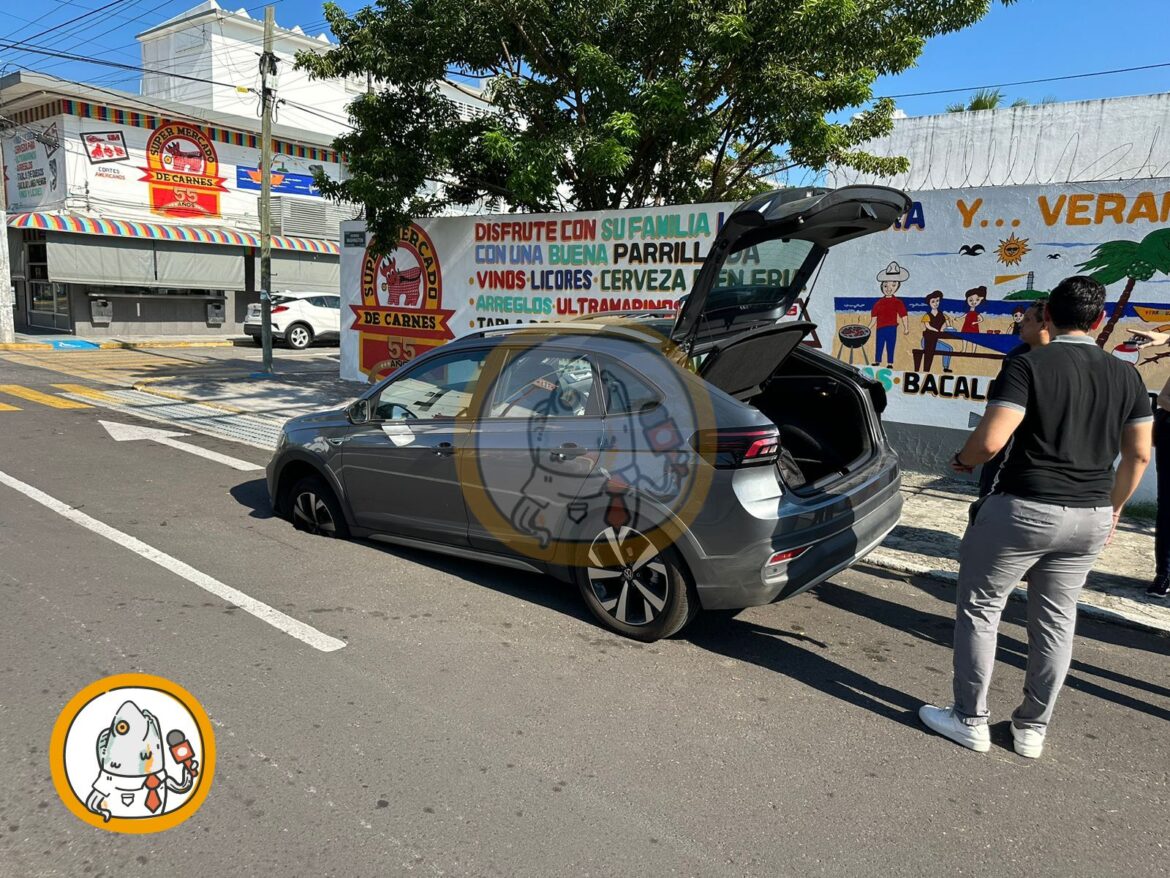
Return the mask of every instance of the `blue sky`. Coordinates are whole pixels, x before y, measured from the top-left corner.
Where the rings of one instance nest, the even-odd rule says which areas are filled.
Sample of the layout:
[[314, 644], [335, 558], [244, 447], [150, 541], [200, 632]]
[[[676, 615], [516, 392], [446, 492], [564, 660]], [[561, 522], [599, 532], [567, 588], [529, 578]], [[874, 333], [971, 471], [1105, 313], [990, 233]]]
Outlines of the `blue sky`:
[[[1007, 8], [996, 4], [988, 16], [969, 30], [931, 40], [914, 70], [878, 81], [876, 94], [899, 94], [976, 86], [1170, 62], [1170, 48], [1166, 44], [1167, 0], [1022, 0]], [[109, 3], [111, 7], [34, 41], [60, 51], [138, 64], [139, 56], [133, 34], [195, 5], [196, 0], [34, 0], [30, 2], [7, 2], [0, 14], [0, 38], [14, 42]], [[1036, 102], [1050, 95], [1062, 101], [1170, 91], [1170, 66], [1161, 69], [1004, 88], [1006, 102], [1021, 97]], [[0, 49], [0, 69], [29, 68], [136, 92], [136, 74]], [[275, 5], [278, 25], [299, 24], [312, 35], [325, 28], [319, 0], [280, 0]], [[911, 116], [943, 111], [946, 105], [968, 96], [966, 92], [899, 99], [899, 105]], [[223, 0], [224, 8], [238, 8], [252, 0]], [[251, 15], [263, 17], [263, 4], [247, 6]], [[365, 4], [343, 0], [342, 7], [355, 10]]]

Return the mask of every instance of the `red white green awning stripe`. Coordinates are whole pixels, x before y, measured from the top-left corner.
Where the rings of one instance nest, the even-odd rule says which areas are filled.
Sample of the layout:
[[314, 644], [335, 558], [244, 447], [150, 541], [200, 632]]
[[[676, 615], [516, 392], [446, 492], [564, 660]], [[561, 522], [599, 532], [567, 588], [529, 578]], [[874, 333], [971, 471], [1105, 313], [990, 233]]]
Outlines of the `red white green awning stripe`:
[[[260, 243], [258, 235], [226, 228], [176, 225], [89, 217], [72, 214], [37, 213], [10, 214], [7, 221], [10, 228], [40, 230], [185, 242], [259, 248]], [[339, 254], [338, 243], [328, 240], [273, 235], [272, 242], [273, 249], [335, 255]]]

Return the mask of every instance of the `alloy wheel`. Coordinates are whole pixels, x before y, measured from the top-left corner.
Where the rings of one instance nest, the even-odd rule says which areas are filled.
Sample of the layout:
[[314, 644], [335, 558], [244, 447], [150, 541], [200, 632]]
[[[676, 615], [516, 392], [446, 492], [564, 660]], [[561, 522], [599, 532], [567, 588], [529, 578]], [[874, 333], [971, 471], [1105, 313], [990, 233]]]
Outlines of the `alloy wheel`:
[[644, 534], [628, 526], [618, 528], [608, 527], [595, 538], [588, 552], [587, 579], [602, 609], [620, 623], [633, 626], [649, 625], [664, 611], [670, 588], [667, 567], [658, 550]]
[[293, 507], [294, 522], [299, 527], [308, 532], [332, 537], [337, 535], [337, 526], [328, 506], [319, 494], [311, 491], [304, 491], [296, 496]]
[[289, 340], [291, 345], [295, 348], [300, 349], [308, 346], [310, 339], [308, 330], [300, 326], [295, 326], [289, 333]]

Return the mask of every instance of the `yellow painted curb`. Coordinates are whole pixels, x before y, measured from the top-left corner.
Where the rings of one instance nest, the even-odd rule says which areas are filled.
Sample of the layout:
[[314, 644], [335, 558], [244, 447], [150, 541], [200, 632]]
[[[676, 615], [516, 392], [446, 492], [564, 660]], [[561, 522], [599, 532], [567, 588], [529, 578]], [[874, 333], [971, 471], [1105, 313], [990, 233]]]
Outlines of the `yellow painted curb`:
[[98, 343], [98, 347], [103, 350], [114, 349], [165, 348], [190, 348], [213, 347], [226, 347], [243, 346], [244, 343], [237, 343], [231, 340], [210, 340], [206, 341], [160, 341], [138, 342], [131, 341], [123, 342], [104, 342]]
[[0, 351], [17, 351], [40, 350], [54, 350], [52, 345], [41, 343], [17, 343], [0, 343]]

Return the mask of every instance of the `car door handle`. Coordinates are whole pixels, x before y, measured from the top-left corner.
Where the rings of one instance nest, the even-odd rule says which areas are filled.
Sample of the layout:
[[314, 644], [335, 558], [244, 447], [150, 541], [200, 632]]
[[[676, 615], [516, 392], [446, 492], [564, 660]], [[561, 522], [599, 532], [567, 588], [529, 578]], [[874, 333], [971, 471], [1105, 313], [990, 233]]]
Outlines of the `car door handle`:
[[442, 442], [433, 448], [433, 452], [438, 456], [451, 456], [454, 452], [454, 447], [452, 443], [448, 442]]
[[585, 449], [571, 442], [565, 443], [550, 452], [550, 458], [555, 462], [562, 462], [576, 458], [584, 453]]

